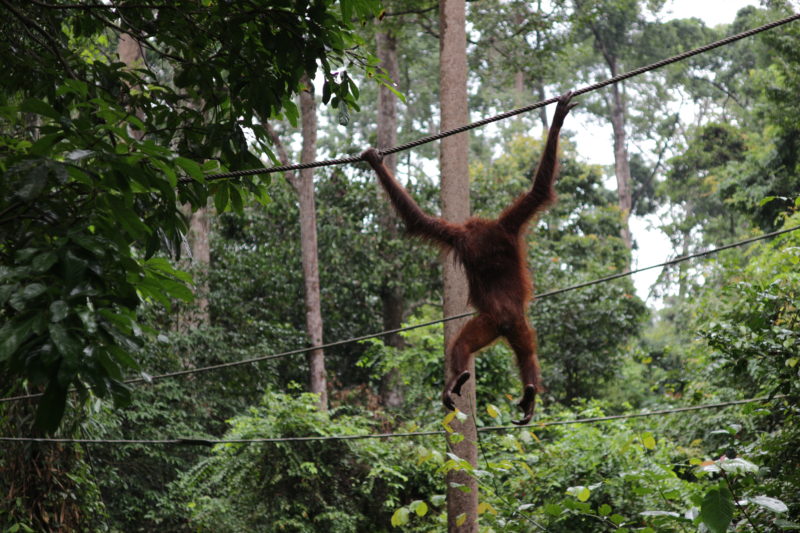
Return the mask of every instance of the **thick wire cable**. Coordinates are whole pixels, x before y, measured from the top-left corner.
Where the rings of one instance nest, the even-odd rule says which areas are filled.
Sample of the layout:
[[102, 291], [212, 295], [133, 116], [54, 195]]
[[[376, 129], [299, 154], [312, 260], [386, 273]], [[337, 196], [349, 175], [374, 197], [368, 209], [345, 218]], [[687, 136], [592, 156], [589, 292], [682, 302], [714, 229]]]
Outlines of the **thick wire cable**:
[[[434, 325], [471, 316], [475, 313], [471, 311], [422, 323], [332, 342], [326, 344], [295, 349], [279, 353], [195, 368], [176, 371], [152, 376], [135, 378], [124, 381], [125, 384], [149, 383], [154, 381], [229, 368], [276, 359], [307, 353], [319, 349], [326, 349], [354, 343]], [[548, 291], [534, 295], [534, 299], [540, 299], [634, 275], [652, 269], [673, 265], [693, 259], [714, 254], [733, 248], [798, 230], [800, 226], [794, 226], [742, 240], [715, 248], [682, 256], [660, 263], [637, 269], [626, 271], [559, 289]], [[24, 400], [40, 397], [43, 393], [36, 393], [3, 398], [0, 398], [0, 403]]]
[[[93, 439], [30, 437], [0, 437], [0, 442], [72, 443], [79, 444], [116, 444], [181, 445], [213, 446], [219, 444], [247, 444], [328, 441], [339, 441], [377, 439], [410, 438], [443, 435], [448, 433], [443, 430], [361, 434], [345, 435], [323, 435], [292, 437], [274, 437], [238, 439], [175, 438], [171, 439]], [[572, 420], [540, 421], [526, 426], [510, 425], [487, 426], [477, 428], [477, 432], [499, 432], [523, 429], [534, 430], [557, 426], [580, 425], [627, 419], [641, 418], [710, 409], [715, 409], [744, 404], [784, 399], [789, 395], [776, 395], [707, 404], [615, 415], [581, 418]]]
[[[572, 95], [578, 96], [639, 75], [711, 50], [800, 19], [800, 14], [795, 14], [705, 45], [607, 79], [575, 90]], [[478, 121], [386, 149], [380, 151], [385, 155], [400, 152], [447, 137], [515, 116], [557, 102], [559, 97], [553, 97], [536, 103], [486, 118]], [[204, 178], [205, 182], [296, 170], [362, 162], [361, 155], [296, 164], [233, 171], [209, 175]], [[180, 183], [192, 182], [194, 178], [181, 178]]]

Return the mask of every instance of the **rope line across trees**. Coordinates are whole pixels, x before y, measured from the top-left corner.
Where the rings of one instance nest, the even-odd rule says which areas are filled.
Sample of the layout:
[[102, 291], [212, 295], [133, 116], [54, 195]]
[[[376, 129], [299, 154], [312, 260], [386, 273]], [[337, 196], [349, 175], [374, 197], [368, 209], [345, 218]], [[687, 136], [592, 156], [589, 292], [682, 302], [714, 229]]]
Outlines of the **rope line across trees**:
[[[795, 14], [725, 38], [653, 63], [578, 89], [573, 92], [575, 96], [587, 93], [616, 83], [711, 50], [800, 19], [800, 14]], [[518, 115], [557, 102], [557, 96], [452, 129], [420, 138], [416, 140], [380, 151], [384, 155], [400, 152], [446, 137], [484, 126], [491, 123]], [[234, 171], [209, 175], [204, 178], [205, 182], [304, 169], [355, 163], [362, 161], [361, 155], [348, 157], [295, 164]], [[181, 178], [180, 183], [194, 182], [193, 178]]]
[[[27, 442], [77, 444], [120, 444], [169, 445], [212, 446], [220, 444], [246, 444], [300, 442], [406, 438], [441, 435], [448, 434], [445, 430], [383, 433], [342, 435], [325, 435], [290, 437], [274, 437], [239, 439], [214, 439], [192, 438], [156, 439], [95, 439], [20, 437], [0, 437], [0, 442]], [[541, 421], [527, 426], [510, 425], [488, 426], [476, 428], [478, 432], [495, 432], [519, 429], [535, 430], [549, 427], [586, 424], [626, 419], [639, 418], [688, 412], [708, 409], [712, 409], [787, 398], [786, 395], [769, 396], [699, 405], [615, 415], [582, 418], [571, 420]]]
[[[460, 314], [446, 317], [419, 324], [379, 332], [332, 342], [326, 344], [296, 349], [279, 353], [212, 365], [126, 380], [125, 384], [149, 383], [158, 380], [178, 377], [228, 368], [307, 353], [317, 349], [326, 349], [354, 343], [370, 339], [430, 326], [470, 316], [472, 311]], [[619, 273], [559, 289], [548, 291], [535, 295], [534, 299], [546, 298], [571, 291], [629, 276], [656, 268], [674, 265], [696, 258], [712, 255], [722, 251], [798, 230], [800, 226], [794, 226], [742, 240], [715, 248], [679, 257], [660, 263]], [[0, 403], [24, 400], [40, 397], [43, 393], [37, 393], [0, 398]]]

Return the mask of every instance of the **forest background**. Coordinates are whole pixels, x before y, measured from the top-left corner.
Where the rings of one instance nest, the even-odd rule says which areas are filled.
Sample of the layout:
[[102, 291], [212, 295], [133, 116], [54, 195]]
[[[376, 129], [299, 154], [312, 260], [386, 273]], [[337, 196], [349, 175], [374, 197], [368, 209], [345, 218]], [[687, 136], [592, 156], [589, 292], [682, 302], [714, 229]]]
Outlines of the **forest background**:
[[[122, 2], [114, 5], [0, 0], [4, 77], [0, 89], [0, 404], [0, 524], [6, 531], [438, 531], [444, 529], [444, 472], [461, 469], [479, 481], [480, 531], [776, 531], [800, 529], [800, 426], [798, 419], [800, 236], [796, 231], [660, 269], [649, 308], [628, 277], [541, 298], [530, 307], [548, 389], [529, 428], [482, 431], [477, 468], [450, 454], [441, 435], [203, 445], [204, 441], [441, 431], [442, 332], [438, 324], [277, 358], [271, 355], [441, 319], [441, 269], [437, 250], [405, 238], [366, 164], [345, 165], [292, 173], [209, 180], [215, 174], [279, 163], [358, 155], [367, 145], [393, 146], [438, 131], [438, 5], [418, 1]], [[581, 97], [563, 135], [558, 204], [530, 229], [528, 255], [539, 293], [571, 286], [629, 269], [642, 237], [628, 218], [648, 216], [668, 241], [672, 258], [800, 224], [800, 25], [795, 22]], [[529, 104], [795, 13], [798, 4], [779, 0], [742, 8], [729, 23], [710, 27], [698, 18], [668, 18], [669, 3], [658, 0], [586, 0], [535, 2], [481, 0], [468, 3], [469, 107], [473, 119]], [[543, 109], [470, 132], [470, 194], [473, 214], [491, 217], [528, 186], [548, 123]], [[472, 413], [479, 428], [506, 425], [515, 415], [516, 376], [509, 348], [500, 342], [477, 358], [477, 402]], [[436, 143], [401, 152], [391, 164], [425, 210], [439, 212]], [[590, 163], [579, 120], [610, 125], [609, 166]], [[585, 418], [751, 400], [762, 400], [648, 417], [575, 424]], [[118, 442], [34, 442], [36, 437]]]

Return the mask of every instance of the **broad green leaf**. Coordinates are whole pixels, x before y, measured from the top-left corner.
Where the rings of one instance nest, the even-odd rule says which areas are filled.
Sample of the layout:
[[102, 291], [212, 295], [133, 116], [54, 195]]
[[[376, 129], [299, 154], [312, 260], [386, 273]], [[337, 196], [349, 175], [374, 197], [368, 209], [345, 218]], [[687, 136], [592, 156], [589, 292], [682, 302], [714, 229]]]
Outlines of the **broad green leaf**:
[[466, 513], [460, 513], [456, 518], [456, 525], [460, 527], [461, 526], [466, 522], [467, 518], [467, 517]]
[[602, 516], [606, 516], [610, 515], [612, 511], [612, 507], [607, 504], [602, 504], [598, 509], [598, 513]]
[[232, 208], [235, 213], [243, 213], [243, 200], [240, 191], [235, 187], [231, 187], [229, 197]]
[[66, 79], [61, 86], [57, 88], [56, 95], [59, 96], [69, 93], [73, 93], [77, 95], [85, 98], [88, 93], [88, 87], [85, 82], [73, 79]]
[[449, 433], [453, 433], [455, 431], [450, 426], [449, 424], [453, 421], [456, 416], [456, 411], [450, 411], [444, 418], [442, 422], [442, 424], [445, 430]]
[[758, 466], [742, 458], [733, 458], [735, 459], [730, 459], [719, 461], [719, 467], [725, 471], [738, 474], [753, 473], [758, 472], [759, 468]]
[[619, 525], [626, 521], [626, 518], [618, 514], [612, 514], [609, 518], [609, 520], [616, 525]]
[[227, 210], [229, 202], [229, 186], [221, 186], [216, 192], [213, 197], [215, 206], [217, 212], [221, 213]]
[[778, 513], [783, 513], [788, 512], [788, 506], [781, 500], [763, 495], [762, 495], [749, 498], [749, 501], [765, 508], [773, 512]]
[[51, 118], [56, 120], [60, 119], [62, 115], [49, 104], [41, 100], [31, 98], [24, 101], [20, 104], [20, 109], [26, 112], [33, 113]]
[[71, 251], [67, 251], [62, 262], [64, 279], [71, 286], [77, 285], [83, 278], [89, 263], [76, 255]]
[[466, 438], [463, 434], [456, 432], [448, 434], [449, 441], [453, 444], [457, 444], [461, 442]]
[[60, 353], [66, 358], [72, 359], [76, 358], [81, 349], [81, 343], [69, 334], [65, 327], [58, 323], [50, 323], [49, 328], [50, 336], [54, 344]]
[[800, 523], [794, 522], [779, 518], [775, 520], [774, 524], [779, 527], [786, 531], [793, 530], [800, 530]]
[[490, 417], [494, 418], [498, 418], [500, 414], [499, 410], [493, 405], [489, 404], [486, 409], [486, 410]]
[[17, 197], [26, 202], [32, 201], [40, 195], [47, 185], [48, 169], [45, 164], [41, 163], [34, 166], [28, 166], [25, 175], [24, 181], [14, 193]]
[[725, 533], [733, 518], [734, 504], [732, 495], [728, 489], [724, 487], [714, 487], [707, 492], [701, 504], [700, 519], [712, 533]]
[[140, 367], [138, 363], [132, 358], [128, 352], [117, 346], [111, 345], [107, 347], [110, 353], [117, 361], [121, 365], [128, 368], [135, 370], [139, 370]]
[[46, 292], [47, 288], [44, 284], [38, 283], [33, 283], [24, 287], [21, 292], [21, 296], [25, 301], [30, 300], [35, 298]]
[[680, 516], [677, 512], [665, 511], [655, 510], [657, 511], [645, 511], [640, 513], [641, 516], [653, 517], [660, 516], [678, 517]]
[[53, 252], [49, 251], [38, 255], [33, 260], [31, 264], [32, 267], [35, 271], [40, 273], [45, 272], [51, 268], [58, 260], [58, 256]]
[[450, 482], [450, 486], [462, 492], [467, 493], [471, 493], [472, 491], [471, 487], [467, 485], [456, 482]]
[[175, 163], [183, 169], [191, 178], [200, 182], [204, 182], [204, 175], [202, 167], [200, 164], [190, 159], [183, 157], [175, 157]]
[[7, 359], [31, 336], [36, 319], [34, 315], [24, 320], [14, 319], [7, 322], [0, 329], [0, 361]]
[[644, 433], [642, 436], [642, 441], [645, 448], [651, 450], [655, 449], [656, 445], [655, 439], [651, 433]]
[[492, 505], [486, 502], [481, 502], [478, 506], [477, 511], [477, 515], [481, 515], [487, 512], [494, 515], [498, 514], [496, 509], [494, 509]]
[[19, 285], [15, 284], [8, 284], [0, 286], [0, 306], [4, 305], [8, 301], [12, 294], [13, 294], [19, 289]]
[[411, 511], [415, 512], [418, 516], [422, 517], [426, 515], [428, 511], [428, 505], [423, 501], [419, 500], [415, 500], [408, 505]]
[[69, 307], [67, 303], [62, 300], [56, 300], [51, 303], [49, 308], [51, 315], [51, 322], [59, 322], [64, 319], [68, 315], [69, 311]]
[[438, 506], [443, 505], [446, 501], [446, 495], [440, 494], [436, 495], [431, 496], [430, 500], [433, 505]]
[[551, 516], [559, 516], [564, 511], [563, 507], [557, 504], [553, 503], [549, 503], [544, 505], [543, 509], [544, 509], [545, 513]]
[[584, 502], [588, 500], [591, 494], [590, 488], [585, 486], [575, 486], [567, 488], [566, 492], [571, 495], [578, 499], [579, 501]]
[[397, 527], [405, 525], [409, 522], [409, 511], [406, 507], [401, 507], [394, 512], [391, 518], [391, 524], [393, 527]]

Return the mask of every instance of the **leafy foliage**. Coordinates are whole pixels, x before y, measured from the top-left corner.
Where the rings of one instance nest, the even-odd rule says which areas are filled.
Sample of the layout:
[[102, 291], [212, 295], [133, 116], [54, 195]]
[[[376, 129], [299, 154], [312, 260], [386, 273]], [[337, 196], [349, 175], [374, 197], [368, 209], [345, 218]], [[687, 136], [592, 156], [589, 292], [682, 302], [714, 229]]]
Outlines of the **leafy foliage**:
[[[266, 151], [265, 132], [251, 124], [284, 113], [291, 121], [298, 115], [291, 98], [300, 88], [301, 76], [321, 70], [332, 105], [356, 107], [357, 87], [345, 71], [334, 72], [335, 65], [344, 63], [374, 72], [374, 60], [353, 50], [361, 42], [351, 29], [349, 18], [373, 15], [374, 2], [330, 2], [247, 4], [191, 1], [154, 9], [137, 6], [93, 6], [85, 11], [40, 3], [8, 8], [9, 23], [3, 26], [2, 54], [7, 70], [2, 86], [2, 186], [0, 190], [0, 261], [0, 320], [0, 369], [9, 379], [5, 394], [25, 386], [44, 391], [37, 420], [40, 427], [53, 432], [62, 418], [70, 385], [103, 397], [111, 395], [117, 404], [127, 404], [130, 394], [122, 382], [125, 373], [138, 370], [137, 355], [148, 331], [135, 316], [139, 303], [152, 301], [168, 307], [173, 299], [190, 299], [189, 279], [156, 254], [178, 254], [186, 228], [179, 204], [202, 207], [212, 195], [218, 210], [243, 207], [242, 193], [248, 190], [264, 201], [267, 195], [257, 178], [243, 187], [222, 182], [206, 185], [203, 175], [234, 167], [262, 165], [250, 151], [242, 128], [252, 128], [255, 144]], [[126, 66], [116, 60], [109, 35], [118, 38], [123, 31], [140, 42], [146, 56], [140, 65]], [[115, 23], [114, 10], [122, 14], [124, 29]], [[193, 182], [177, 188], [179, 180]]]
[[[192, 526], [219, 531], [237, 531], [268, 528], [302, 531], [388, 531], [393, 507], [397, 502], [435, 485], [432, 470], [415, 467], [416, 444], [412, 442], [371, 440], [334, 440], [323, 442], [283, 442], [252, 445], [225, 444], [217, 446], [209, 458], [201, 462], [173, 486], [172, 494], [185, 504]], [[289, 437], [315, 435], [352, 435], [374, 431], [374, 424], [364, 415], [340, 415], [334, 412], [331, 417], [316, 410], [314, 397], [305, 393], [295, 397], [285, 394], [267, 393], [258, 406], [230, 421], [231, 427], [225, 438]], [[415, 508], [418, 513], [423, 509], [419, 505]], [[405, 487], [414, 487], [410, 493]]]

